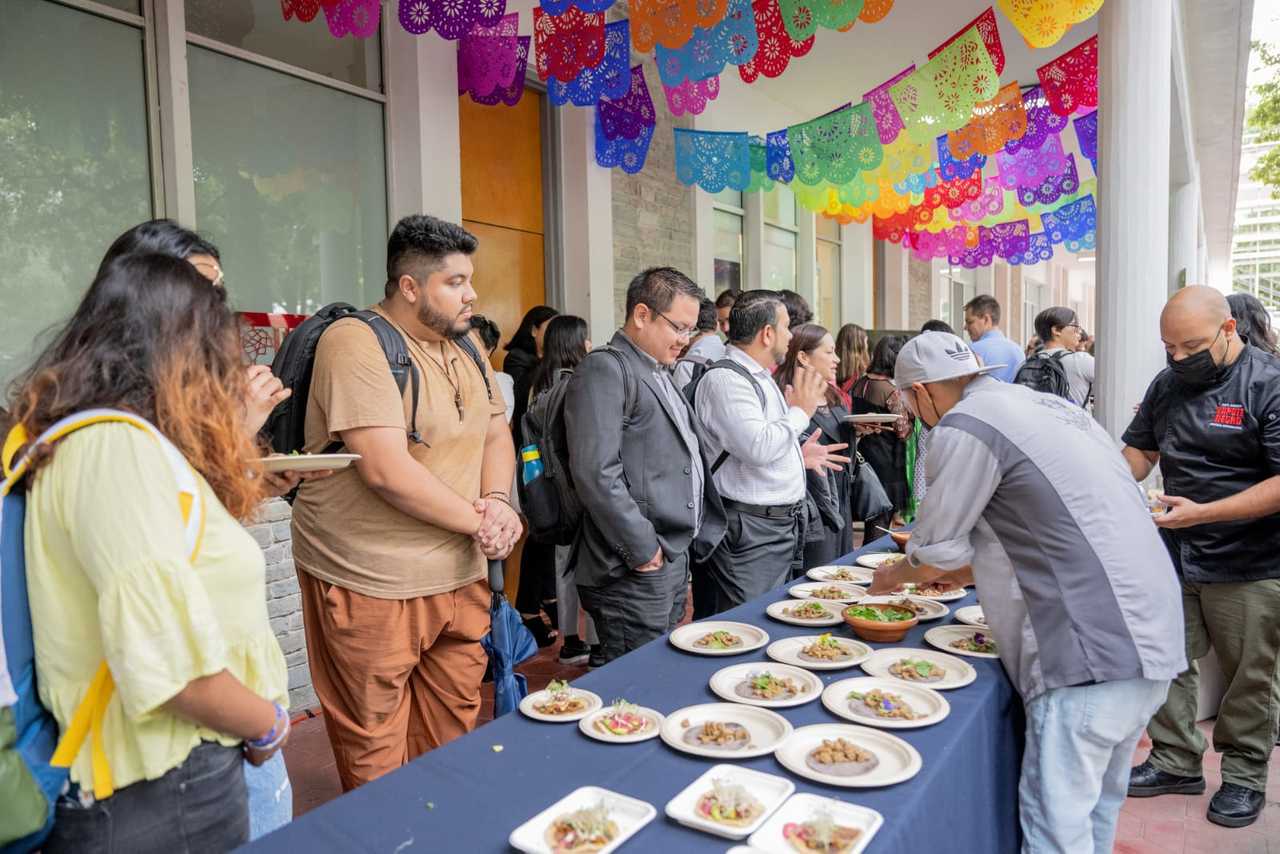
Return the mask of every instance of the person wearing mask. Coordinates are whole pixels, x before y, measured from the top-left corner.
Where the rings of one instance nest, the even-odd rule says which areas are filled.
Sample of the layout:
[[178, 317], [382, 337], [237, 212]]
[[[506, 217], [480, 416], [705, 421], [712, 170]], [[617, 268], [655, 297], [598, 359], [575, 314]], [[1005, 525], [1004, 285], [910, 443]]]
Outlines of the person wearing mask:
[[859, 451], [875, 472], [893, 509], [879, 517], [866, 520], [864, 545], [879, 537], [876, 527], [892, 528], [896, 517], [909, 507], [910, 496], [907, 479], [907, 439], [912, 430], [912, 420], [902, 407], [892, 379], [898, 353], [906, 342], [903, 336], [886, 336], [877, 343], [867, 372], [855, 382], [850, 391], [853, 413], [897, 414], [900, 420], [891, 428], [865, 436], [859, 443]]
[[[66, 324], [14, 386], [8, 403], [13, 422], [34, 437], [65, 416], [97, 408], [124, 410], [150, 422], [188, 464], [203, 531], [191, 550], [174, 470], [163, 444], [139, 426], [107, 422], [84, 427], [52, 446], [28, 481], [25, 535], [28, 589], [40, 697], [65, 734], [104, 661], [114, 682], [92, 749], [87, 741], [70, 766], [70, 789], [60, 796], [45, 852], [230, 850], [249, 840], [250, 825], [244, 761], [258, 766], [275, 755], [289, 732], [287, 665], [267, 619], [264, 554], [238, 520], [252, 516], [267, 493], [250, 460], [260, 456], [243, 416], [247, 387], [237, 319], [226, 303], [227, 295], [185, 260], [154, 253], [121, 255], [105, 265]], [[94, 749], [100, 749], [111, 778], [100, 778]]]
[[731, 290], [725, 290], [718, 295], [715, 301], [718, 330], [722, 336], [727, 336], [729, 327], [729, 317], [738, 292]]
[[[561, 381], [565, 383], [592, 348], [587, 323], [583, 318], [572, 315], [558, 315], [548, 322], [543, 338], [543, 356], [535, 370], [532, 382], [530, 409], [536, 399]], [[564, 640], [557, 657], [561, 664], [573, 666], [587, 664], [593, 651], [600, 656], [599, 643], [593, 620], [586, 615], [585, 642], [578, 633], [581, 609], [579, 596], [570, 565], [571, 547], [558, 545], [554, 547], [555, 591], [559, 625], [563, 630]]]
[[994, 377], [1005, 382], [1012, 382], [1024, 358], [1017, 345], [1005, 336], [1000, 328], [1001, 316], [1001, 307], [998, 301], [990, 295], [980, 294], [964, 305], [964, 327], [972, 343], [972, 348], [983, 364], [1004, 365], [999, 371], [993, 373]]
[[692, 378], [695, 367], [707, 365], [724, 357], [725, 347], [717, 333], [718, 323], [715, 303], [703, 297], [700, 306], [696, 334], [673, 368], [673, 378], [677, 389], [683, 389]]
[[844, 324], [836, 337], [836, 348], [839, 361], [837, 368], [837, 380], [840, 390], [847, 396], [853, 384], [867, 369], [871, 360], [869, 337], [865, 329], [857, 324]]
[[1280, 355], [1280, 351], [1277, 347], [1277, 336], [1272, 327], [1270, 314], [1262, 303], [1254, 295], [1243, 293], [1233, 293], [1226, 296], [1232, 316], [1237, 321], [1237, 330], [1242, 340], [1256, 348], [1272, 355]]
[[778, 297], [788, 312], [789, 321], [792, 328], [804, 324], [810, 323], [813, 318], [813, 312], [807, 301], [797, 292], [793, 290], [782, 290], [777, 292]]
[[515, 462], [505, 403], [495, 390], [489, 363], [478, 365], [459, 340], [470, 333], [476, 292], [472, 284], [477, 239], [462, 226], [417, 214], [400, 220], [388, 238], [385, 298], [372, 308], [400, 333], [422, 381], [416, 417], [422, 440], [408, 438], [409, 404], [389, 371], [383, 351], [369, 325], [353, 318], [336, 321], [319, 337], [306, 416], [305, 451], [314, 452], [337, 440], [361, 459], [327, 480], [303, 483], [292, 508], [293, 545], [311, 674], [344, 791], [356, 788], [473, 729], [480, 709], [480, 687], [488, 659], [479, 641], [489, 632], [488, 560], [505, 560], [523, 527], [509, 501]]
[[1127, 782], [1127, 768], [1148, 717], [1163, 701], [1171, 679], [1185, 667], [1177, 581], [1144, 502], [1114, 441], [1097, 422], [1065, 400], [983, 375], [999, 371], [999, 365], [983, 365], [957, 336], [933, 332], [915, 337], [898, 355], [894, 380], [908, 410], [932, 427], [927, 468], [929, 489], [903, 559], [878, 570], [869, 591], [882, 594], [904, 583], [940, 583], [948, 587], [976, 582], [985, 617], [1005, 670], [1021, 696], [1027, 721], [1019, 795], [1023, 851], [1110, 854]]
[[706, 441], [683, 396], [672, 384], [670, 370], [696, 327], [702, 293], [688, 277], [671, 267], [644, 269], [628, 284], [625, 325], [613, 336], [608, 349], [591, 352], [578, 366], [567, 389], [564, 414], [571, 475], [583, 508], [583, 521], [574, 550], [574, 571], [582, 604], [593, 619], [606, 663], [675, 627], [684, 615], [691, 557], [704, 559], [723, 537], [725, 518], [719, 495], [710, 480]]
[[1128, 795], [1199, 794], [1206, 790], [1201, 766], [1206, 741], [1197, 727], [1198, 661], [1212, 646], [1223, 669], [1226, 688], [1214, 727], [1214, 748], [1221, 753], [1222, 786], [1209, 803], [1207, 820], [1233, 828], [1256, 822], [1265, 802], [1268, 766], [1280, 713], [1274, 693], [1280, 648], [1280, 436], [1280, 361], [1241, 340], [1226, 299], [1215, 289], [1191, 285], [1174, 294], [1160, 316], [1160, 330], [1169, 366], [1155, 377], [1123, 437], [1125, 457], [1137, 481], [1145, 480], [1159, 464], [1165, 492], [1155, 498], [1168, 510], [1153, 516], [1181, 581], [1188, 668], [1178, 676], [1147, 730], [1153, 745], [1149, 759], [1132, 770]]
[[[740, 293], [730, 317], [730, 345], [725, 359], [709, 368], [692, 388], [696, 414], [707, 434], [716, 491], [723, 497], [728, 521], [726, 536], [708, 561], [717, 613], [745, 602], [779, 585], [803, 566], [805, 495], [805, 461], [799, 441], [818, 407], [827, 400], [827, 381], [814, 369], [797, 365], [793, 383], [781, 390], [771, 376], [784, 359], [792, 336], [787, 310], [777, 292], [757, 290]], [[819, 446], [816, 433], [808, 444], [824, 451], [839, 446]]]
[[1029, 359], [1057, 359], [1065, 373], [1068, 385], [1068, 399], [1079, 406], [1085, 406], [1090, 398], [1095, 378], [1095, 364], [1093, 356], [1086, 352], [1080, 351], [1078, 346], [1082, 332], [1075, 311], [1066, 307], [1051, 307], [1039, 313], [1035, 319], [1035, 327], [1037, 335], [1043, 343], [1043, 347]]

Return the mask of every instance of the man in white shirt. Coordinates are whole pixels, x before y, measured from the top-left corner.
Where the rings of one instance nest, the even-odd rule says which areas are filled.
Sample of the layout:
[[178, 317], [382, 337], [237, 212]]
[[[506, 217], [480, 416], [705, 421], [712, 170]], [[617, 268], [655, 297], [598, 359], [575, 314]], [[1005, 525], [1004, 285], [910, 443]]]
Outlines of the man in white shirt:
[[691, 341], [685, 352], [676, 363], [673, 372], [673, 384], [678, 391], [682, 389], [691, 381], [696, 366], [707, 365], [724, 357], [725, 347], [718, 334], [718, 322], [716, 304], [709, 299], [703, 298], [700, 304], [695, 338]]
[[771, 374], [784, 357], [791, 337], [788, 312], [775, 292], [760, 290], [740, 294], [732, 309], [726, 358], [708, 368], [692, 389], [696, 413], [706, 433], [714, 483], [723, 498], [727, 519], [727, 534], [708, 562], [714, 588], [716, 613], [734, 607], [783, 583], [802, 558], [805, 485], [805, 461], [798, 439], [825, 398], [825, 381], [817, 372], [801, 367], [796, 375], [796, 386], [781, 392]]

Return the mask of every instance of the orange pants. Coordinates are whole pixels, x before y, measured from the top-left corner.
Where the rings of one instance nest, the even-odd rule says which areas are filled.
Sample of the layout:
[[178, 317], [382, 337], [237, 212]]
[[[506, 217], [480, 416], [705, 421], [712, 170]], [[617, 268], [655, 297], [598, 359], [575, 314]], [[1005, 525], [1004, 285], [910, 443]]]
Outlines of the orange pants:
[[479, 641], [489, 630], [490, 593], [486, 582], [479, 581], [447, 593], [404, 600], [372, 598], [320, 580], [298, 570], [310, 669], [344, 792], [356, 788], [475, 728], [480, 705], [480, 688], [487, 661]]

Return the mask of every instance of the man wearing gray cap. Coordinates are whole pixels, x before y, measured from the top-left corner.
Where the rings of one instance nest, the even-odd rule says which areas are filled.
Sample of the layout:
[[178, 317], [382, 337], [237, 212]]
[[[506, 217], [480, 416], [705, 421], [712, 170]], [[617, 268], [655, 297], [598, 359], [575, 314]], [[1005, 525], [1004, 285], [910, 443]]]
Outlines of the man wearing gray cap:
[[986, 619], [1006, 670], [1026, 705], [1027, 725], [1019, 798], [1025, 851], [1111, 853], [1119, 809], [1125, 797], [1132, 754], [1150, 715], [1163, 703], [1170, 681], [1186, 667], [1178, 580], [1142, 497], [1115, 442], [1085, 411], [1063, 399], [984, 376], [1002, 366], [981, 366], [971, 350], [954, 335], [934, 331], [917, 336], [899, 352], [894, 379], [908, 409], [932, 428], [926, 467], [928, 490], [903, 560], [886, 566], [873, 581], [872, 592], [889, 591], [904, 582], [976, 583]]

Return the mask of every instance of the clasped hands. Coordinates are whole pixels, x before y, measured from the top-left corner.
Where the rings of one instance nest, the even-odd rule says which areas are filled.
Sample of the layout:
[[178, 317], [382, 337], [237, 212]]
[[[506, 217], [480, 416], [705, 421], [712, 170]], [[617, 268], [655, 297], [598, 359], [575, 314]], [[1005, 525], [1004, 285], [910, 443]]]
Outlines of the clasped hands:
[[519, 516], [504, 496], [498, 498], [496, 493], [476, 499], [472, 506], [481, 517], [479, 525], [472, 538], [479, 544], [486, 558], [493, 560], [505, 559], [509, 554], [523, 532], [523, 526]]

